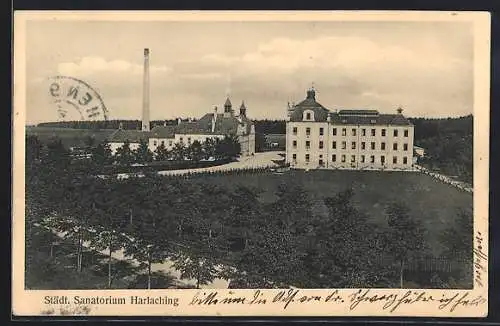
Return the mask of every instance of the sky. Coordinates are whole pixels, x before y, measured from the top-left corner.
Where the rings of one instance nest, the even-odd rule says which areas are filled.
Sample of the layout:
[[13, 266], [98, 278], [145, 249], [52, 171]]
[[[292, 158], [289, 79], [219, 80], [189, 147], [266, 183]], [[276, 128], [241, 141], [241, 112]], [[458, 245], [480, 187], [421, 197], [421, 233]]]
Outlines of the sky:
[[59, 120], [56, 108], [49, 94], [50, 77], [58, 75], [71, 76], [85, 81], [99, 93], [109, 112], [108, 119], [141, 119], [142, 104], [143, 51], [146, 47], [150, 49], [150, 120], [172, 119], [178, 117], [200, 117], [217, 106], [221, 111], [228, 93], [236, 111], [244, 99], [248, 116], [253, 119], [285, 119], [288, 102], [299, 102], [305, 98], [306, 90], [314, 83], [317, 101], [329, 109], [352, 108], [375, 109], [382, 113], [395, 113], [398, 106], [402, 106], [407, 117], [444, 117], [470, 115], [473, 109], [473, 26], [466, 22], [357, 22], [353, 21], [293, 22], [178, 22], [143, 22], [69, 21], [47, 20], [43, 21], [28, 21], [26, 39], [26, 110], [27, 124]]

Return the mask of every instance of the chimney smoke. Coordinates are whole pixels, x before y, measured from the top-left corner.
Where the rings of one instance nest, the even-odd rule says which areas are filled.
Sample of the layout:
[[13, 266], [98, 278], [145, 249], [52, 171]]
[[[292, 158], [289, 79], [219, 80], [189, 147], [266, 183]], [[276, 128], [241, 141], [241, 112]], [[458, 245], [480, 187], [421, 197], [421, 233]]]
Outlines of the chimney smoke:
[[150, 129], [149, 113], [150, 99], [150, 89], [149, 82], [150, 84], [149, 71], [149, 49], [145, 47], [144, 52], [144, 64], [143, 87], [143, 97], [142, 120], [142, 131], [149, 131]]

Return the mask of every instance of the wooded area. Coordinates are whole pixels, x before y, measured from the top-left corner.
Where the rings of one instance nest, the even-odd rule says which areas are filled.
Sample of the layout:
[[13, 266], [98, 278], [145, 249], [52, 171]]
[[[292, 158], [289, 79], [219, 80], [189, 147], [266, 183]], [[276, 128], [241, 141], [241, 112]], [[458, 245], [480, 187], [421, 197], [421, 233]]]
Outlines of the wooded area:
[[[124, 180], [97, 178], [93, 173], [96, 160], [72, 160], [67, 150], [57, 140], [45, 146], [35, 139], [31, 139], [26, 146], [26, 276], [33, 286], [45, 276], [63, 271], [72, 275], [95, 269], [95, 263], [88, 257], [91, 250], [106, 250], [108, 254], [108, 288], [115, 288], [117, 277], [129, 273], [140, 273], [139, 281], [130, 286], [150, 288], [164, 286], [161, 282], [154, 286], [155, 275], [151, 264], [171, 260], [184, 278], [196, 279], [196, 287], [212, 282], [215, 278], [229, 279], [237, 286], [247, 288], [261, 288], [294, 286], [308, 288], [361, 287], [447, 287], [466, 288], [472, 286], [472, 218], [464, 213], [458, 214], [459, 223], [444, 232], [442, 240], [448, 265], [453, 261], [458, 262], [458, 269], [426, 268], [428, 262], [440, 257], [433, 257], [423, 235], [426, 231], [403, 204], [396, 201], [385, 208], [388, 229], [383, 229], [369, 221], [368, 216], [353, 206], [353, 190], [348, 188], [323, 199], [329, 214], [321, 215], [313, 213], [311, 197], [300, 184], [281, 184], [272, 203], [260, 200], [261, 189], [239, 185], [233, 190], [224, 185], [209, 184], [202, 178], [190, 179], [179, 177], [147, 174], [142, 178], [132, 177]], [[112, 261], [112, 254], [123, 247], [127, 256], [141, 263], [135, 272]], [[53, 245], [59, 242], [73, 243], [72, 252], [52, 252]], [[71, 270], [53, 267], [62, 262], [72, 262]], [[32, 240], [41, 238], [46, 245], [42, 246]], [[54, 232], [62, 234], [63, 238], [55, 237]]]

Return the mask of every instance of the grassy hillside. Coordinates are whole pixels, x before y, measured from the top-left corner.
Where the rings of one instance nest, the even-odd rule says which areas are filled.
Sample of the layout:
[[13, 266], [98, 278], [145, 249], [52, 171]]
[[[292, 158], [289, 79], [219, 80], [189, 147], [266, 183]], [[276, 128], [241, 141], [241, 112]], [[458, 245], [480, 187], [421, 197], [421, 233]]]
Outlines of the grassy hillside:
[[413, 216], [422, 221], [427, 231], [426, 237], [437, 256], [442, 249], [438, 238], [444, 229], [453, 225], [459, 209], [463, 209], [472, 214], [472, 195], [440, 182], [427, 175], [413, 172], [346, 171], [334, 171], [320, 170], [307, 172], [295, 170], [281, 175], [273, 174], [248, 174], [217, 176], [208, 176], [198, 179], [203, 181], [218, 184], [225, 184], [231, 187], [235, 187], [239, 184], [254, 187], [262, 191], [261, 198], [265, 201], [273, 201], [275, 192], [279, 184], [284, 183], [289, 185], [295, 183], [303, 185], [315, 203], [316, 213], [326, 213], [326, 208], [323, 204], [322, 199], [350, 187], [355, 191], [354, 201], [358, 209], [366, 213], [374, 220], [382, 225], [386, 224], [385, 209], [386, 205], [394, 201], [401, 201], [409, 207]]

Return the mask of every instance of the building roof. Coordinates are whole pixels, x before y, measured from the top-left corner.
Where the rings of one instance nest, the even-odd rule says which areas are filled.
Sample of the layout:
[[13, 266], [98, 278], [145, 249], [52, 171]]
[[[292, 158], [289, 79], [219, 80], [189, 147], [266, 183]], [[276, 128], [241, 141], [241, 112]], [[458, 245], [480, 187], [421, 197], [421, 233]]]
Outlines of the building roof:
[[412, 125], [407, 118], [400, 114], [380, 114], [371, 116], [363, 115], [341, 115], [338, 113], [330, 113], [331, 123], [339, 124], [356, 125], [360, 124], [367, 125], [396, 125], [407, 126]]
[[143, 140], [147, 141], [149, 137], [150, 132], [138, 130], [131, 130], [119, 129], [115, 131], [107, 138], [108, 143], [109, 142], [117, 142], [122, 143], [126, 141], [127, 140], [132, 143], [138, 143], [142, 140]]
[[151, 130], [150, 135], [151, 138], [174, 138], [175, 130], [176, 126], [172, 125], [167, 125], [169, 126], [156, 126]]
[[341, 115], [354, 115], [358, 116], [363, 115], [374, 116], [379, 114], [380, 113], [376, 110], [366, 109], [341, 109], [343, 110], [339, 110], [338, 114]]
[[314, 120], [317, 122], [326, 122], [329, 112], [325, 107], [316, 101], [315, 96], [315, 90], [308, 90], [306, 99], [295, 105], [292, 110], [290, 116], [290, 121], [303, 121], [303, 114], [305, 110], [312, 110], [314, 113]]
[[396, 114], [380, 114], [377, 110], [367, 109], [343, 109], [336, 112], [331, 112], [322, 105], [316, 101], [314, 89], [309, 89], [307, 93], [306, 99], [296, 105], [291, 109], [290, 118], [290, 122], [299, 122], [303, 121], [303, 114], [305, 110], [312, 110], [314, 113], [314, 122], [327, 122], [329, 117], [332, 123], [339, 124], [347, 124], [386, 125], [412, 125], [410, 121], [400, 113]]

